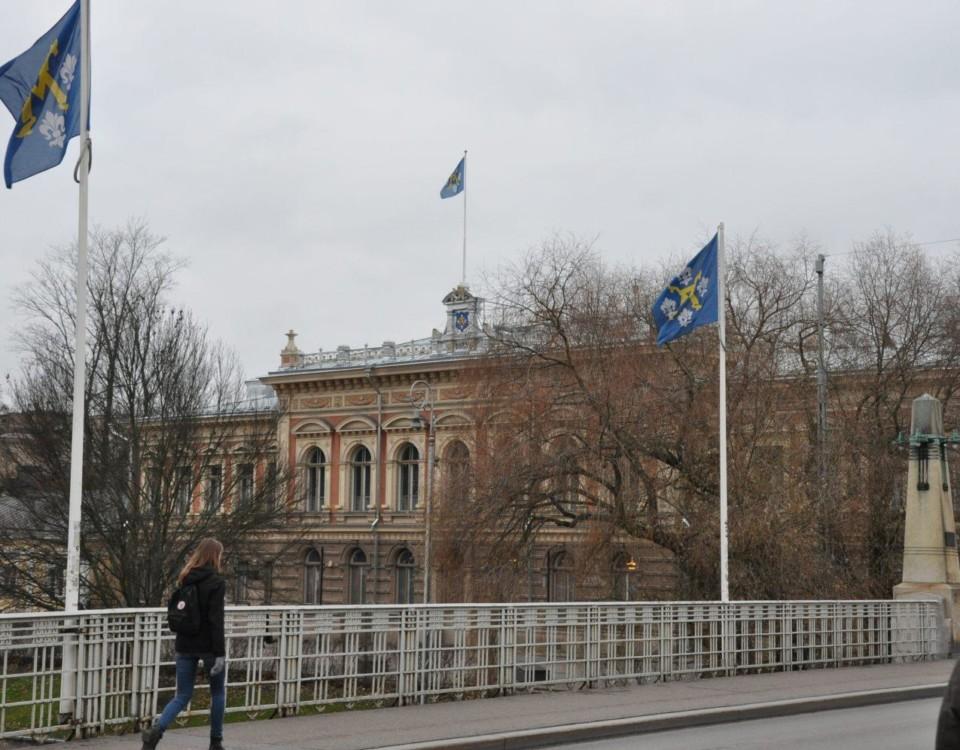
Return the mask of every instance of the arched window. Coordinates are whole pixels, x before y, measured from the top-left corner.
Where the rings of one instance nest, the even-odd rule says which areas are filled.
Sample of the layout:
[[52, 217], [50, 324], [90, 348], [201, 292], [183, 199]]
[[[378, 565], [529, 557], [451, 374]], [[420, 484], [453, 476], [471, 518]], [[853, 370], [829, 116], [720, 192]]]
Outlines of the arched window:
[[371, 472], [371, 452], [364, 446], [359, 446], [354, 450], [350, 463], [351, 489], [351, 511], [360, 512], [367, 510], [370, 504]]
[[361, 549], [357, 548], [351, 552], [348, 561], [348, 602], [351, 604], [365, 604], [366, 584], [367, 560], [365, 553]]
[[323, 553], [315, 549], [310, 549], [307, 554], [305, 559], [304, 580], [304, 604], [322, 604], [323, 572]]
[[555, 477], [551, 495], [558, 510], [565, 513], [576, 513], [578, 509], [580, 478], [580, 469], [578, 461], [578, 446], [571, 437], [564, 437], [554, 442], [551, 447], [554, 457]]
[[469, 491], [470, 456], [469, 448], [461, 441], [455, 440], [447, 446], [444, 456], [444, 462], [445, 476], [448, 487], [448, 492], [452, 495], [462, 497]]
[[419, 452], [413, 444], [406, 443], [401, 449], [398, 455], [397, 509], [401, 511], [410, 511], [416, 509], [419, 493]]
[[318, 512], [323, 507], [325, 499], [325, 479], [326, 461], [323, 453], [317, 446], [308, 450], [304, 466], [304, 511], [309, 512]]
[[572, 558], [564, 551], [560, 550], [548, 556], [547, 585], [548, 601], [555, 602], [574, 601], [575, 595], [574, 576], [572, 566]]
[[413, 603], [414, 599], [414, 583], [415, 563], [413, 555], [408, 549], [402, 549], [397, 557], [396, 566], [396, 596], [395, 601], [402, 604]]

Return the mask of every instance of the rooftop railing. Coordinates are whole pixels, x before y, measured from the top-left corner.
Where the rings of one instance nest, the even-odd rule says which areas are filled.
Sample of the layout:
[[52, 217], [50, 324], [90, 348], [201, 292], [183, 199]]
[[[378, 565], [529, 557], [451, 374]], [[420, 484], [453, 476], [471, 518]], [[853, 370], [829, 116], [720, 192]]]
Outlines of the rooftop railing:
[[431, 337], [397, 344], [374, 347], [349, 348], [343, 346], [331, 351], [324, 351], [302, 354], [297, 368], [328, 368], [363, 365], [398, 359], [411, 359], [428, 356], [438, 352], [436, 343]]
[[[237, 607], [227, 609], [228, 668], [227, 712], [262, 718], [323, 711], [339, 704], [349, 709], [491, 696], [552, 686], [577, 688], [752, 673], [930, 659], [940, 657], [943, 622], [940, 602], [919, 601], [684, 602], [452, 605]], [[157, 609], [84, 611], [68, 618], [61, 613], [0, 614], [0, 736], [67, 737], [134, 730], [150, 722], [175, 691], [173, 636], [166, 627], [165, 611]], [[76, 695], [61, 696], [63, 650], [68, 638], [77, 648]], [[209, 694], [199, 680], [189, 712], [181, 716], [182, 724], [208, 713]], [[69, 721], [58, 715], [63, 697], [76, 706]]]

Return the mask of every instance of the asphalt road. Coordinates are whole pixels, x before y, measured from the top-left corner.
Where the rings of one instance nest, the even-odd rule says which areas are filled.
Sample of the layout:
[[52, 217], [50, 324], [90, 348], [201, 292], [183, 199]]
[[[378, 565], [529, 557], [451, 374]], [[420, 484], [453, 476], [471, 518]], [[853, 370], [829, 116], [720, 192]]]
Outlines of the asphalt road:
[[862, 750], [933, 750], [936, 720], [940, 703], [938, 698], [848, 709], [834, 710], [794, 716], [749, 721], [558, 746], [567, 750]]

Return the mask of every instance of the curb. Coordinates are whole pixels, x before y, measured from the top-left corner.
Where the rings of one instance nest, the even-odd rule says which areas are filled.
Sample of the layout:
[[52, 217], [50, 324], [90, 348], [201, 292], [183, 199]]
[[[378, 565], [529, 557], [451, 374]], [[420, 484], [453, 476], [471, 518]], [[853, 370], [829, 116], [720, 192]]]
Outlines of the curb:
[[595, 740], [750, 720], [785, 716], [914, 700], [942, 697], [948, 683], [935, 683], [921, 685], [842, 693], [766, 702], [682, 711], [601, 721], [543, 727], [473, 736], [386, 746], [381, 746], [375, 750], [523, 750], [589, 740]]

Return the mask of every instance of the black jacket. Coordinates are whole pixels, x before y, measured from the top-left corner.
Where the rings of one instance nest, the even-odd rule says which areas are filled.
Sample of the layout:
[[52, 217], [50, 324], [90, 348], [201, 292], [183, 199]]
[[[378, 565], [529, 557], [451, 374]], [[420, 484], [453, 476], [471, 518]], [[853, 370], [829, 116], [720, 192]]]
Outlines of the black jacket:
[[936, 750], [957, 750], [960, 746], [960, 662], [958, 662], [953, 669], [941, 706], [939, 715], [935, 745]]
[[202, 655], [225, 656], [224, 617], [225, 589], [225, 580], [209, 566], [192, 569], [184, 580], [184, 585], [193, 584], [197, 585], [198, 595], [202, 618], [202, 627], [198, 634], [177, 634], [175, 644], [176, 653], [191, 655]]

